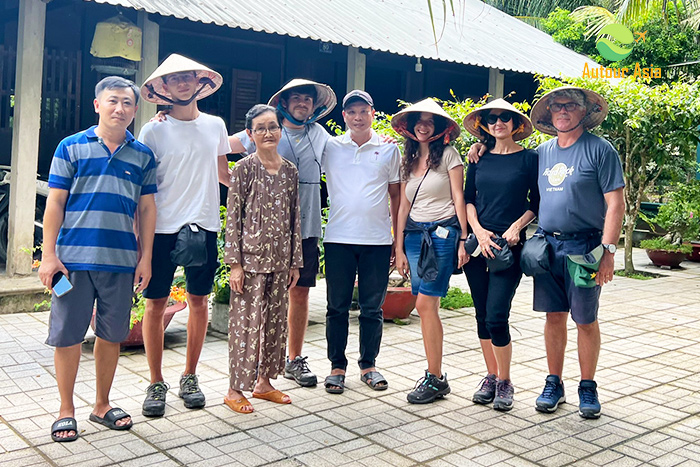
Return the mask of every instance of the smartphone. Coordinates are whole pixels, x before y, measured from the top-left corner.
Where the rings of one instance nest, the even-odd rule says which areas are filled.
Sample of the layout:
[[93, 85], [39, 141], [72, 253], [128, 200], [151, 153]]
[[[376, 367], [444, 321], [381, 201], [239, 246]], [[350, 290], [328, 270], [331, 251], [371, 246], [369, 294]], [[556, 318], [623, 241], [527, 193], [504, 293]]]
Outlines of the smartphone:
[[62, 272], [58, 272], [53, 276], [52, 283], [52, 290], [56, 297], [61, 297], [72, 290], [73, 286], [68, 279]]

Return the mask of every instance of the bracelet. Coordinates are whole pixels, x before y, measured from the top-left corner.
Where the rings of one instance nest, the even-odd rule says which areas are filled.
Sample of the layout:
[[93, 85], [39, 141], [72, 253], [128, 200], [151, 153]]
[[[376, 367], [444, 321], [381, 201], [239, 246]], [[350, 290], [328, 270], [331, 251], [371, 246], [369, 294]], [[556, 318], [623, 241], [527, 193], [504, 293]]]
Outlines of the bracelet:
[[459, 242], [466, 242], [467, 238], [461, 238], [460, 237]]

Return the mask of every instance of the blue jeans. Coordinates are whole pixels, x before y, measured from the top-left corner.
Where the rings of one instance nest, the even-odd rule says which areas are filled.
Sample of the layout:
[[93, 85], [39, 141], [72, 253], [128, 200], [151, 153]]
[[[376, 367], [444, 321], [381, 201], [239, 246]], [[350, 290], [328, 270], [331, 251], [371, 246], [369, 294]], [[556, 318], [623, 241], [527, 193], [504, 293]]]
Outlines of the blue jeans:
[[[404, 248], [408, 260], [411, 273], [411, 283], [413, 295], [418, 295], [418, 293], [429, 296], [437, 296], [442, 297], [446, 296], [449, 286], [449, 281], [455, 266], [455, 238], [458, 234], [458, 228], [447, 227], [449, 233], [447, 238], [441, 238], [437, 236], [436, 231], [431, 232], [431, 237], [438, 263], [438, 275], [435, 280], [429, 282], [421, 279], [416, 272], [418, 268], [418, 260], [420, 255], [421, 241], [421, 232], [407, 232], [404, 239]], [[429, 228], [438, 222], [415, 222], [418, 224]]]

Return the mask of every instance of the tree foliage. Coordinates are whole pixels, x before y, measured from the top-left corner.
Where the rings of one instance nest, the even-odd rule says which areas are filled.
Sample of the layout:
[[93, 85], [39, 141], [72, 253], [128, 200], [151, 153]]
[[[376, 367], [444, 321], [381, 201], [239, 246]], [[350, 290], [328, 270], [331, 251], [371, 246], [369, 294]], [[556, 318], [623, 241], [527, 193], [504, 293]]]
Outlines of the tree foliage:
[[653, 79], [654, 83], [672, 82], [683, 76], [700, 76], [700, 64], [689, 65], [682, 68], [668, 67], [668, 65], [700, 60], [700, 31], [681, 26], [677, 15], [674, 10], [665, 17], [658, 12], [651, 13], [643, 17], [631, 27], [633, 31], [646, 32], [645, 39], [635, 43], [631, 54], [620, 62], [611, 62], [601, 56], [595, 46], [595, 38], [586, 36], [586, 24], [573, 19], [568, 10], [556, 9], [542, 22], [544, 31], [551, 35], [555, 41], [608, 67], [633, 69], [638, 62], [642, 68], [661, 68], [662, 78]]

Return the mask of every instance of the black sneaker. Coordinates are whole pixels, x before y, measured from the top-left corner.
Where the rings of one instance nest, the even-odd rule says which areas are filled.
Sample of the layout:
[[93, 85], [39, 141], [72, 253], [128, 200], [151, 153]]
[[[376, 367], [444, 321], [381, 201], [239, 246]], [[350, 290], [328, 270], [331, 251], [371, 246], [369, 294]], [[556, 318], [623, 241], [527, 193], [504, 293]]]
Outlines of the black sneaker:
[[432, 403], [435, 399], [443, 397], [451, 392], [445, 373], [441, 379], [425, 370], [425, 376], [417, 381], [415, 389], [407, 395], [408, 402], [415, 404], [423, 404]]
[[185, 374], [181, 376], [180, 385], [179, 397], [183, 399], [186, 408], [191, 409], [203, 408], [205, 405], [205, 397], [199, 388], [197, 375], [192, 374]]
[[146, 390], [147, 395], [142, 407], [142, 415], [149, 417], [162, 417], [165, 412], [165, 404], [167, 391], [169, 390], [169, 385], [162, 381], [151, 384]]
[[489, 374], [482, 379], [480, 389], [474, 393], [472, 400], [474, 403], [481, 404], [489, 404], [494, 400], [496, 391], [497, 380], [497, 376], [494, 374]]
[[311, 387], [317, 385], [317, 376], [311, 372], [308, 366], [307, 357], [296, 356], [293, 360], [286, 360], [284, 377], [287, 379], [293, 379], [302, 387]]
[[511, 410], [513, 406], [513, 402], [514, 388], [510, 380], [498, 380], [496, 387], [496, 394], [493, 403], [493, 409], [501, 411], [507, 411]]

